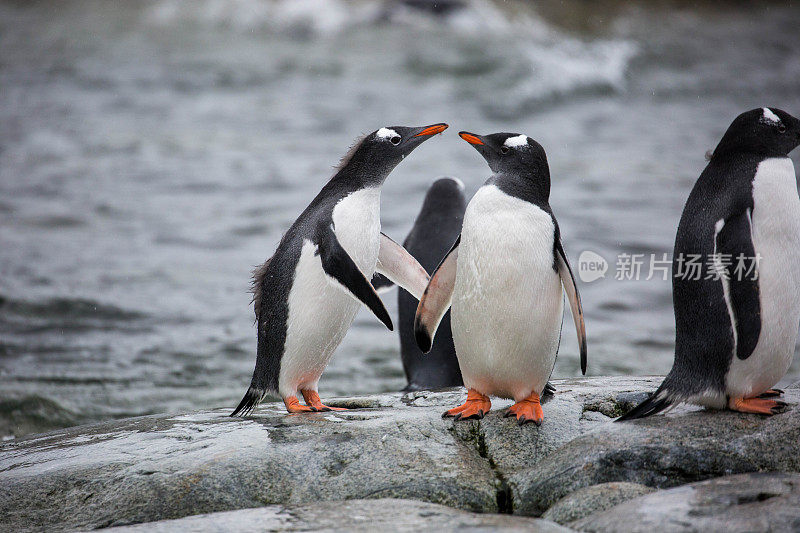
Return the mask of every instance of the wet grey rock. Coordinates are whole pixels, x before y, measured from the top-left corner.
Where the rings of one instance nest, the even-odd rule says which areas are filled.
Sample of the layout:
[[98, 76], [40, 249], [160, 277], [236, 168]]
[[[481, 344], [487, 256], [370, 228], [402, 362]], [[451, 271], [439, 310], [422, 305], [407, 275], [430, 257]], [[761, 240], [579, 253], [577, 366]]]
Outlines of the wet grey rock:
[[667, 415], [629, 423], [612, 423], [613, 418], [640, 395], [657, 387], [661, 378], [601, 378], [556, 380], [557, 396], [544, 404], [545, 421], [541, 426], [518, 426], [513, 418], [502, 418], [510, 401], [497, 400], [484, 420], [455, 422], [441, 418], [441, 412], [464, 401], [464, 389], [332, 399], [330, 405], [351, 407], [352, 411], [288, 415], [281, 404], [265, 404], [248, 419], [229, 418], [227, 409], [172, 415], [150, 416], [68, 429], [0, 444], [0, 530], [69, 530], [132, 524], [279, 504], [291, 509], [313, 502], [395, 498], [433, 503], [467, 511], [541, 516], [558, 502], [549, 516], [560, 520], [599, 508], [628, 493], [603, 494], [584, 488], [609, 483], [625, 486], [622, 482], [661, 488], [742, 472], [769, 471], [799, 472], [800, 413], [793, 406], [800, 402], [800, 389], [787, 389], [788, 412], [771, 418], [725, 412], [704, 412], [681, 407]]
[[[495, 478], [490, 468], [471, 446], [459, 440], [449, 430], [450, 422], [440, 419], [441, 408], [418, 408], [403, 402], [399, 394], [330, 402], [366, 408], [352, 411], [289, 415], [277, 403], [261, 407], [251, 419], [228, 418], [229, 409], [201, 412], [178, 416], [152, 416], [72, 429], [3, 444], [0, 462], [0, 530], [96, 528], [276, 504], [292, 504], [366, 498], [409, 498], [468, 510], [491, 512], [497, 510]], [[457, 401], [459, 393], [441, 393], [443, 402]]]
[[558, 533], [571, 531], [547, 520], [507, 515], [470, 513], [439, 505], [408, 500], [392, 499], [377, 500], [353, 500], [345, 502], [324, 502], [295, 506], [273, 506], [200, 515], [180, 519], [156, 522], [108, 529], [109, 533], [125, 533], [148, 532], [159, 533], [176, 532], [187, 533], [213, 531], [236, 531], [241, 533], [271, 531], [310, 531], [329, 530], [362, 532], [373, 531], [393, 531], [402, 532], [435, 531], [439, 533], [463, 531], [486, 531]]
[[610, 482], [586, 487], [573, 492], [557, 502], [544, 513], [543, 518], [565, 525], [571, 522], [585, 517], [594, 513], [608, 509], [628, 500], [653, 492], [655, 489], [639, 484], [623, 482]]
[[800, 474], [757, 473], [723, 477], [659, 491], [625, 502], [610, 509], [573, 523], [569, 526], [581, 531], [594, 532], [615, 532], [620, 530], [620, 524], [625, 524], [625, 531], [648, 533], [655, 531], [690, 532], [701, 531], [724, 531], [731, 533], [760, 531], [787, 532], [800, 530]]
[[787, 412], [771, 417], [722, 411], [709, 411], [688, 407], [679, 407], [668, 414], [635, 421], [600, 425], [570, 441], [529, 468], [519, 469], [505, 474], [514, 496], [514, 512], [539, 517], [561, 498], [584, 487], [610, 482], [629, 482], [656, 488], [667, 488], [726, 475], [761, 471], [780, 472], [800, 472], [800, 455], [797, 451], [800, 440], [800, 411], [796, 407], [800, 400], [800, 390], [789, 388], [784, 399], [791, 404]]

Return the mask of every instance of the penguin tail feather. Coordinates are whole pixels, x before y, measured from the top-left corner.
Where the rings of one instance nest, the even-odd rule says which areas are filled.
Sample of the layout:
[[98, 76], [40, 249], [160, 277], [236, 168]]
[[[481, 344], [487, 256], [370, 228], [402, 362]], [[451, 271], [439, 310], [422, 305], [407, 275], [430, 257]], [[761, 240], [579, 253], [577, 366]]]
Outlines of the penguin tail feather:
[[248, 416], [261, 401], [264, 397], [267, 391], [257, 388], [251, 386], [248, 389], [243, 398], [237, 407], [229, 416], [233, 417], [238, 416]]
[[658, 413], [672, 406], [675, 401], [665, 389], [664, 383], [652, 395], [630, 411], [615, 420], [617, 422], [644, 418]]
[[543, 400], [547, 400], [552, 398], [555, 396], [556, 388], [552, 384], [552, 383], [548, 381], [542, 393], [541, 398]]

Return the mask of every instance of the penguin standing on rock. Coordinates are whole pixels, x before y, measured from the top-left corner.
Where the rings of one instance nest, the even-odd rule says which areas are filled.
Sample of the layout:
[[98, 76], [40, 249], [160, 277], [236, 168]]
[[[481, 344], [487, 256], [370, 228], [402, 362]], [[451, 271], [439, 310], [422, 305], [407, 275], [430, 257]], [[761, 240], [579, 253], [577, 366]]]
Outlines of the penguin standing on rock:
[[[664, 381], [651, 397], [618, 420], [628, 420], [649, 416], [681, 402], [767, 415], [776, 413], [787, 404], [776, 399], [783, 392], [771, 388], [784, 376], [792, 361], [800, 318], [800, 204], [794, 167], [787, 154], [800, 144], [800, 120], [777, 108], [760, 108], [743, 113], [734, 120], [715, 149], [689, 196], [678, 227], [673, 258], [673, 299], [676, 322], [676, 342], [674, 365]], [[687, 266], [691, 257], [703, 268], [692, 273]]]
[[505, 416], [516, 416], [520, 424], [531, 422], [540, 425], [544, 417], [540, 401], [554, 366], [559, 345], [563, 310], [563, 287], [568, 295], [578, 335], [582, 370], [585, 374], [587, 356], [584, 321], [579, 294], [561, 242], [559, 227], [549, 205], [550, 183], [549, 168], [544, 150], [538, 143], [524, 135], [501, 133], [483, 136], [461, 131], [460, 136], [483, 155], [494, 174], [478, 191], [467, 206], [461, 235], [435, 271], [419, 303], [415, 319], [415, 333], [419, 347], [427, 353], [442, 317], [451, 306], [451, 322], [456, 351], [468, 395], [465, 403], [443, 414], [458, 419], [481, 418], [491, 409], [490, 395], [515, 399]]
[[[419, 298], [428, 282], [428, 274], [404, 249], [380, 232], [380, 192], [383, 182], [398, 163], [424, 141], [446, 129], [447, 124], [435, 124], [427, 127], [384, 127], [356, 142], [337, 168], [336, 173], [284, 235], [274, 255], [254, 273], [253, 289], [258, 341], [256, 365], [249, 390], [231, 416], [250, 413], [267, 393], [280, 394], [289, 413], [333, 410], [322, 403], [317, 392], [317, 384], [334, 351], [343, 339], [362, 302], [391, 330], [391, 319], [369, 280], [376, 271]], [[297, 392], [302, 394], [306, 405], [299, 404]]]

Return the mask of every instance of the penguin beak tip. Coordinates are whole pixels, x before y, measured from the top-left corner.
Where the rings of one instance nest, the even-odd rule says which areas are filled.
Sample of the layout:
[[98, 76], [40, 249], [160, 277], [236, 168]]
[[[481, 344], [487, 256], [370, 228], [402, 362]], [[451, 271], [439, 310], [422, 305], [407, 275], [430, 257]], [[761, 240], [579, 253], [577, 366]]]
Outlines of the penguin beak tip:
[[473, 145], [482, 145], [486, 144], [476, 135], [465, 131], [461, 131], [463, 132], [459, 132], [459, 136], [464, 140], [469, 143]]
[[429, 136], [437, 134], [442, 132], [447, 129], [449, 125], [445, 123], [440, 123], [425, 127], [424, 129], [415, 135], [413, 137], [425, 136]]

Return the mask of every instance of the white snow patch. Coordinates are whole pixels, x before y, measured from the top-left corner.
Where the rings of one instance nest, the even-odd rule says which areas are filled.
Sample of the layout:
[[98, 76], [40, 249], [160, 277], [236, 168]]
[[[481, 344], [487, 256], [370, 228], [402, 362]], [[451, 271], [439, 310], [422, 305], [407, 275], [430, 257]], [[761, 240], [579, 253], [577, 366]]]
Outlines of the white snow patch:
[[381, 139], [388, 139], [395, 136], [399, 136], [396, 131], [385, 127], [381, 127], [376, 133], [376, 136]]
[[777, 123], [781, 123], [780, 119], [773, 111], [766, 107], [763, 107], [763, 119], [768, 122]]
[[503, 144], [508, 147], [512, 147], [527, 146], [528, 144], [528, 137], [525, 135], [518, 135], [520, 136], [511, 137], [507, 139]]

